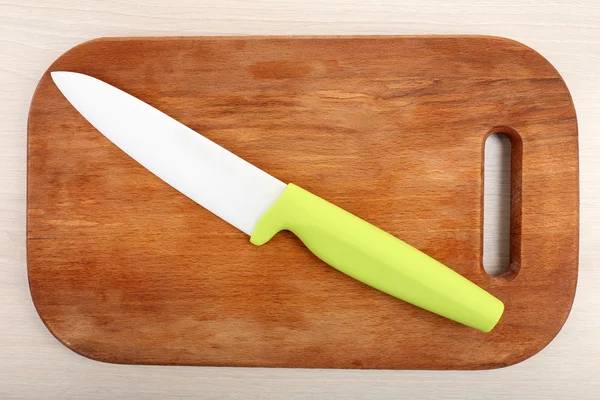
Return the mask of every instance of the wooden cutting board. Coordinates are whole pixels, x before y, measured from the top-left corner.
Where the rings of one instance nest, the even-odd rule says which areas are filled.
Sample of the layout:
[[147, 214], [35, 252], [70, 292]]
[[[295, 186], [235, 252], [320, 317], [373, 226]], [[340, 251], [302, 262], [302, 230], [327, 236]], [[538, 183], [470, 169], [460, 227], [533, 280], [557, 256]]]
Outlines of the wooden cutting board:
[[[530, 357], [549, 343], [566, 321], [575, 291], [578, 263], [578, 143], [576, 117], [570, 94], [559, 74], [541, 55], [519, 43], [501, 38], [477, 36], [424, 37], [262, 37], [114, 38], [93, 40], [68, 51], [48, 69], [83, 72], [115, 85], [163, 111], [278, 178], [298, 184], [421, 249], [500, 298], [507, 308], [497, 328], [486, 334], [431, 314], [370, 288], [317, 260], [291, 233], [281, 233], [265, 246], [254, 247], [246, 236], [159, 180], [98, 133], [61, 95], [46, 72], [32, 99], [28, 128], [27, 254], [31, 292], [36, 308], [47, 327], [64, 345], [89, 358], [116, 363], [189, 365], [423, 369], [479, 369], [506, 366]], [[486, 137], [493, 132], [505, 132], [512, 141], [511, 263], [506, 275], [490, 278], [482, 267], [482, 235], [483, 147]]]

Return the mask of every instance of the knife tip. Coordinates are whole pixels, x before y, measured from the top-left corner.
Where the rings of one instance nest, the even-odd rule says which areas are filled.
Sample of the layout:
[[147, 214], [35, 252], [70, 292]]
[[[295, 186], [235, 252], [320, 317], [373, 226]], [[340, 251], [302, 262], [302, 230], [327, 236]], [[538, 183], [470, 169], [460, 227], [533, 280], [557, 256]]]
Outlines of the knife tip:
[[54, 81], [58, 86], [59, 82], [63, 82], [67, 80], [68, 79], [75, 79], [79, 78], [80, 80], [83, 78], [90, 78], [90, 77], [84, 74], [75, 72], [67, 71], [52, 71], [51, 70], [50, 75], [53, 81]]
[[51, 79], [56, 83], [61, 80], [61, 79], [66, 77], [70, 74], [72, 74], [72, 73], [64, 71], [54, 71], [50, 72]]

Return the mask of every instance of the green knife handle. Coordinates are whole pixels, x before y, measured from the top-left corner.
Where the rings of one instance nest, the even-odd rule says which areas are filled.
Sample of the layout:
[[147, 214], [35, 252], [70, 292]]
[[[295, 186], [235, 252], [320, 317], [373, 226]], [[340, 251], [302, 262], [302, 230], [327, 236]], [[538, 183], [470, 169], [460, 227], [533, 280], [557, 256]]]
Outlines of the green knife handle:
[[267, 242], [280, 230], [290, 230], [320, 259], [342, 272], [366, 284], [407, 302], [481, 331], [488, 332], [496, 325], [504, 310], [502, 302], [470, 281], [422, 252], [371, 224], [293, 184], [289, 184], [274, 205], [263, 214], [252, 233], [251, 242], [257, 246]]

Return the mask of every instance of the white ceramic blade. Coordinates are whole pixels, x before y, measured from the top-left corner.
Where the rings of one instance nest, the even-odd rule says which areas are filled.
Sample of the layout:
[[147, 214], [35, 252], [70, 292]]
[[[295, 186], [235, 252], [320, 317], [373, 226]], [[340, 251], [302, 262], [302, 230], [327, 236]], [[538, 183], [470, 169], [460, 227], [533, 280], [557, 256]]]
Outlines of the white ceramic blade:
[[260, 217], [281, 195], [287, 185], [146, 103], [98, 79], [82, 74], [71, 72], [52, 72], [51, 76], [58, 88], [74, 107], [98, 130], [121, 149], [146, 168], [173, 187], [205, 208], [250, 236]]

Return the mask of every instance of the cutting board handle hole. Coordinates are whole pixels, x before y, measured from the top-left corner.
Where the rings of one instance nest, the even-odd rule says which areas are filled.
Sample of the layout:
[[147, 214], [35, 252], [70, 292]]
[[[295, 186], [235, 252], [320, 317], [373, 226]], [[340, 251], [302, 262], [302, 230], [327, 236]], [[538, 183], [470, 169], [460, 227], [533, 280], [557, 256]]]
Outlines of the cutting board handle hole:
[[514, 278], [519, 269], [520, 261], [520, 218], [521, 148], [522, 150], [520, 135], [512, 129], [507, 127], [500, 127], [493, 130], [486, 135], [484, 142], [483, 183], [483, 267], [487, 274], [494, 277]]

